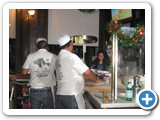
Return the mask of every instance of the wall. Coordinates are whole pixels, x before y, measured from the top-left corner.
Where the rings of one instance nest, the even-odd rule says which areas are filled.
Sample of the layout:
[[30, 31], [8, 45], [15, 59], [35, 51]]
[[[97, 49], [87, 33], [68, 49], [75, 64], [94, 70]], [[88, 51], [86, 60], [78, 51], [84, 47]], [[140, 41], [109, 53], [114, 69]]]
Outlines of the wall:
[[48, 43], [51, 44], [58, 44], [57, 41], [58, 37], [64, 34], [68, 34], [72, 36], [73, 35], [88, 35], [97, 36], [98, 39], [99, 37], [99, 11], [97, 11], [93, 13], [85, 13], [78, 11], [80, 10], [74, 9], [50, 9], [48, 14], [49, 18], [48, 19]]
[[9, 12], [9, 25], [10, 23], [9, 30], [9, 38], [16, 38], [16, 25], [15, 27], [16, 23], [16, 10], [14, 9], [10, 9]]
[[32, 16], [31, 17], [28, 13], [28, 9], [16, 9], [16, 42], [15, 40], [16, 46], [16, 55], [15, 61], [16, 71], [18, 71], [21, 69], [24, 62], [25, 61], [28, 54], [36, 51], [37, 50], [36, 39], [39, 37], [43, 37], [47, 38], [48, 28], [48, 9], [35, 9], [35, 14]]

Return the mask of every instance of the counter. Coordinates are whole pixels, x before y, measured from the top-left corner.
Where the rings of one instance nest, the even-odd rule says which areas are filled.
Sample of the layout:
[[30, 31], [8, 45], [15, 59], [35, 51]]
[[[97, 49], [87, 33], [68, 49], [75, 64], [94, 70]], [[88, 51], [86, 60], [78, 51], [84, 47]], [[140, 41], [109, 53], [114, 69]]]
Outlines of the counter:
[[[123, 94], [125, 91], [125, 86], [119, 85], [118, 84], [118, 89], [119, 93], [123, 93], [118, 95], [118, 99], [113, 104], [111, 101], [111, 85], [109, 84], [105, 84], [103, 85], [96, 85], [98, 86], [90, 85], [85, 85], [85, 91], [86, 91], [84, 95], [85, 98], [94, 109], [126, 109], [124, 108], [131, 109], [135, 109], [140, 108], [137, 103], [133, 102], [136, 100], [129, 102], [125, 100], [125, 95]], [[25, 86], [29, 81], [29, 77], [20, 77], [19, 75], [18, 79], [15, 80], [17, 81], [11, 81], [13, 82], [12, 87], [14, 87], [14, 98], [13, 98], [15, 101], [15, 108], [19, 108], [21, 107], [19, 102], [16, 101], [21, 101], [16, 98], [20, 95], [24, 98], [24, 95], [21, 95], [23, 85]], [[12, 98], [12, 94], [10, 97], [10, 101]], [[25, 98], [26, 101], [29, 98]]]
[[111, 103], [112, 102], [106, 103], [103, 102], [103, 97], [102, 93], [98, 93], [96, 92], [97, 93], [91, 92], [85, 92], [85, 99], [87, 99], [89, 103], [90, 103], [93, 108], [98, 109], [140, 109], [140, 108], [137, 103], [136, 104], [134, 99], [131, 101], [127, 101], [126, 102], [125, 97], [121, 96], [118, 96], [118, 99], [115, 101], [117, 102]]
[[[85, 85], [85, 91], [86, 91], [84, 95], [85, 98], [90, 104], [94, 109], [126, 109], [124, 108], [131, 109], [135, 109], [140, 108], [136, 102], [135, 103], [135, 99], [134, 99], [131, 101], [127, 101], [125, 100], [124, 87], [121, 87], [117, 90], [120, 92], [117, 97], [117, 100], [115, 102], [111, 102], [111, 89], [110, 85], [106, 85], [92, 86]], [[98, 89], [99, 91], [96, 90]]]

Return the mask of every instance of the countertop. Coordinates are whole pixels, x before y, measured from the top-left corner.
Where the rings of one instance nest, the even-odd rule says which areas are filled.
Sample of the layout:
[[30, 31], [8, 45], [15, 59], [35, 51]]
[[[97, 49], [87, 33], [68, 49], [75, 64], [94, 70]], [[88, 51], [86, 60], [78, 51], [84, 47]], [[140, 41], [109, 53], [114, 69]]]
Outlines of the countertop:
[[132, 109], [136, 108], [140, 108], [136, 102], [134, 98], [132, 101], [126, 101], [125, 99], [125, 95], [123, 94], [118, 95], [117, 100], [116, 100], [113, 102], [111, 102], [111, 94], [107, 94], [109, 95], [108, 97], [110, 101], [109, 103], [104, 103], [103, 100], [103, 93], [97, 92], [86, 92], [85, 94], [92, 103], [93, 104], [98, 108], [105, 109], [105, 108], [108, 109], [115, 109], [124, 108], [122, 109], [127, 108], [127, 109], [130, 108], [134, 108]]

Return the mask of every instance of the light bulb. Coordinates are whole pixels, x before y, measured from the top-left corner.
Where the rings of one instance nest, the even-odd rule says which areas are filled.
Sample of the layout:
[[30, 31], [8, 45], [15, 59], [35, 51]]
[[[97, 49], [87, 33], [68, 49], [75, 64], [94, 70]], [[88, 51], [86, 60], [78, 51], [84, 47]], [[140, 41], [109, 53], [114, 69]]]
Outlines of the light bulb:
[[35, 14], [35, 10], [30, 10], [28, 11], [29, 15], [33, 16]]

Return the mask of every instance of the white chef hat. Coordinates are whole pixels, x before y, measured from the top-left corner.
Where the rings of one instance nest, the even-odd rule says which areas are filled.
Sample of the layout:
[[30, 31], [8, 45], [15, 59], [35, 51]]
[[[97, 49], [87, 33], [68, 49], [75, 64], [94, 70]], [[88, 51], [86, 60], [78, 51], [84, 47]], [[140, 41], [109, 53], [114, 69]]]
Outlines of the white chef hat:
[[47, 42], [48, 41], [44, 38], [37, 38], [36, 42], [37, 44], [41, 41], [43, 41]]
[[58, 42], [60, 46], [62, 46], [69, 42], [70, 40], [70, 36], [67, 34], [62, 35], [59, 39], [58, 37], [57, 43]]

